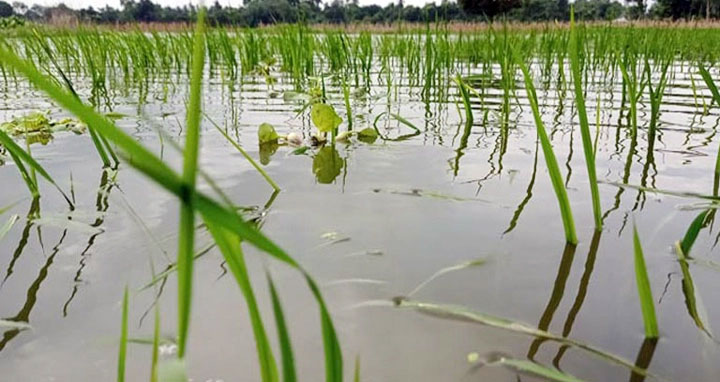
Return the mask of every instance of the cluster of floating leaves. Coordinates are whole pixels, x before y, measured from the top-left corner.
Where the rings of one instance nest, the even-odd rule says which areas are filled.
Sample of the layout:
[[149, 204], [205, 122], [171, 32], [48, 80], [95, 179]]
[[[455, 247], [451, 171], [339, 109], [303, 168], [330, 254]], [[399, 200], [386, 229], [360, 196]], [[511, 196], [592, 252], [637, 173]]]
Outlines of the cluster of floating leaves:
[[14, 137], [22, 137], [30, 144], [39, 143], [44, 145], [48, 143], [53, 139], [54, 133], [68, 131], [78, 134], [82, 134], [87, 130], [87, 126], [76, 119], [70, 118], [66, 118], [58, 120], [51, 119], [48, 112], [33, 112], [23, 116], [16, 117], [9, 121], [0, 124], [0, 130]]

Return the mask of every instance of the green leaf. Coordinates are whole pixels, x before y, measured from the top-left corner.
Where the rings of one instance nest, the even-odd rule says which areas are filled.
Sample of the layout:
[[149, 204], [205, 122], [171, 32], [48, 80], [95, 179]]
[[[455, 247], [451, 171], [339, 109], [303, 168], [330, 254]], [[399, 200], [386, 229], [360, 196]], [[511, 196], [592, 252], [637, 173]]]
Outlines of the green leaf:
[[366, 143], [373, 143], [377, 140], [378, 136], [378, 134], [375, 130], [374, 128], [368, 127], [359, 131], [357, 134], [359, 140]]
[[258, 129], [258, 140], [260, 144], [263, 144], [277, 141], [279, 137], [274, 127], [270, 124], [266, 123], [262, 123]]
[[332, 183], [341, 172], [345, 165], [344, 161], [340, 156], [336, 149], [332, 146], [325, 146], [319, 150], [313, 159], [313, 171], [319, 183], [326, 184]]
[[645, 334], [647, 338], [657, 338], [659, 334], [652, 293], [646, 267], [642, 248], [636, 226], [633, 229], [634, 258], [637, 287], [643, 318], [645, 329]]
[[706, 210], [702, 212], [693, 220], [681, 242], [681, 249], [683, 253], [686, 257], [690, 258], [690, 253], [691, 249], [695, 242], [701, 230], [705, 227], [706, 219], [707, 215], [712, 210]]
[[267, 336], [254, 292], [247, 271], [239, 237], [232, 232], [217, 226], [210, 218], [204, 220], [209, 231], [215, 240], [221, 252], [243, 295], [247, 306], [256, 343], [256, 348], [261, 374], [261, 380], [264, 382], [274, 382], [278, 380], [276, 363]]
[[315, 103], [311, 110], [311, 118], [314, 124], [320, 132], [330, 132], [334, 130], [342, 123], [342, 119], [337, 114], [332, 106], [324, 103]]
[[278, 340], [280, 347], [282, 359], [283, 373], [283, 382], [295, 382], [297, 378], [295, 368], [294, 357], [292, 349], [291, 342], [281, 303], [273, 281], [268, 272], [267, 276], [272, 302], [278, 336]]
[[128, 288], [125, 287], [123, 296], [122, 307], [121, 332], [118, 355], [118, 361], [117, 382], [125, 382], [126, 357], [128, 338]]

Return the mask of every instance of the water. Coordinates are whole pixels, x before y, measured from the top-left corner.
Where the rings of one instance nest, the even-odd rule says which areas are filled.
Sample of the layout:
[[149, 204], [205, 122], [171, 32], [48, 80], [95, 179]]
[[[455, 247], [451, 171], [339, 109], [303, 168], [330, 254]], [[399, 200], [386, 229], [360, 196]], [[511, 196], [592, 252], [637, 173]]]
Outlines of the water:
[[[711, 195], [717, 146], [718, 112], [711, 108], [706, 116], [696, 107], [687, 75], [678, 64], [672, 84], [666, 89], [653, 163], [647, 161], [649, 105], [640, 105], [638, 142], [632, 154], [628, 128], [619, 128], [621, 87], [593, 88], [587, 102], [594, 131], [595, 95], [601, 94], [601, 112], [597, 162], [605, 229], [595, 237], [579, 127], [573, 123], [572, 91], [539, 90], [540, 105], [569, 191], [580, 240], [578, 247], [566, 247], [559, 212], [523, 88], [513, 102], [507, 150], [503, 153], [498, 117], [493, 111], [484, 127], [480, 103], [475, 99], [475, 124], [466, 136], [454, 89], [422, 99], [422, 89], [399, 74], [391, 89], [375, 77], [367, 95], [352, 98], [355, 130], [370, 126], [378, 113], [394, 112], [418, 126], [422, 133], [399, 141], [337, 144], [341, 166], [319, 180], [313, 173], [313, 155], [291, 155], [292, 148], [280, 146], [265, 168], [283, 189], [277, 195], [209, 123], [204, 123], [201, 164], [234, 201], [262, 219], [264, 232], [295, 257], [320, 282], [334, 317], [343, 348], [348, 374], [357, 355], [365, 381], [516, 380], [513, 371], [495, 367], [473, 368], [466, 354], [501, 351], [522, 359], [530, 358], [590, 381], [639, 380], [629, 370], [579, 350], [501, 330], [429, 316], [390, 306], [391, 298], [404, 296], [439, 269], [484, 257], [486, 264], [442, 275], [415, 293], [414, 299], [454, 305], [526, 323], [588, 343], [645, 367], [666, 380], [714, 381], [720, 371], [717, 343], [697, 328], [686, 307], [681, 270], [672, 248], [699, 212], [701, 199], [645, 192], [612, 184], [616, 182]], [[18, 213], [22, 218], [1, 242], [0, 317], [30, 322], [32, 331], [6, 330], [0, 340], [0, 365], [7, 381], [111, 381], [115, 375], [123, 286], [131, 287], [130, 337], [151, 338], [153, 289], [138, 291], [153, 279], [151, 264], [159, 272], [175, 257], [178, 205], [174, 198], [125, 166], [105, 174], [88, 136], [61, 132], [46, 146], [33, 145], [33, 154], [67, 191], [72, 187], [77, 206], [72, 219], [88, 224], [81, 229], [32, 224], [24, 218], [32, 208], [26, 188], [11, 160], [0, 168], [0, 206], [19, 201], [1, 220]], [[189, 371], [194, 381], [258, 380], [254, 343], [242, 296], [216, 250], [197, 260], [189, 356]], [[261, 122], [273, 123], [280, 133], [301, 132], [307, 139], [313, 130], [307, 113], [296, 117], [297, 105], [283, 101], [282, 92], [293, 88], [291, 79], [276, 73], [280, 81], [270, 90], [261, 78], [249, 76], [233, 93], [215, 77], [205, 89], [205, 111], [258, 159], [256, 128]], [[299, 274], [246, 246], [249, 265], [266, 323], [273, 322], [263, 269], [269, 269], [277, 282], [290, 327], [300, 378], [319, 381], [324, 373], [318, 311]], [[134, 91], [111, 98], [114, 111], [129, 115], [117, 124], [178, 169], [181, 157], [152, 127], [159, 126], [175, 139], [181, 138], [186, 96], [180, 89], [163, 99], [162, 83], [154, 83], [146, 104], [139, 105]], [[711, 227], [702, 231], [691, 253], [697, 261], [689, 264], [704, 322], [711, 330], [720, 324], [715, 243], [717, 232]], [[644, 248], [662, 336], [656, 346], [645, 342], [633, 268], [632, 223], [637, 225]], [[56, 118], [67, 115], [22, 82], [5, 86], [0, 102], [0, 119], [48, 108]], [[162, 333], [172, 338], [176, 313], [176, 280], [171, 276], [160, 292]], [[128, 380], [148, 379], [150, 346], [130, 344]], [[70, 214], [61, 196], [45, 183], [39, 208], [43, 217], [62, 217]], [[393, 138], [413, 131], [393, 119], [380, 118], [381, 131]], [[340, 87], [330, 81], [327, 94], [345, 119]], [[486, 103], [496, 110], [502, 101], [502, 90], [490, 89]], [[211, 242], [208, 233], [199, 229], [198, 249]]]

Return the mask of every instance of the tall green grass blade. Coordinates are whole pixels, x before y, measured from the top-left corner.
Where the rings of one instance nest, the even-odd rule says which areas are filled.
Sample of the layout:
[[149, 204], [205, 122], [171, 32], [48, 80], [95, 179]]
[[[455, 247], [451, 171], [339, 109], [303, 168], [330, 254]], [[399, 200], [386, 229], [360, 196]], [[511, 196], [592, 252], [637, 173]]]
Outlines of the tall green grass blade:
[[154, 322], [153, 333], [152, 348], [151, 369], [150, 382], [158, 382], [158, 366], [159, 356], [160, 334], [160, 316], [158, 303], [156, 301], [154, 308]]
[[465, 120], [466, 125], [472, 125], [474, 121], [474, 117], [472, 111], [472, 107], [470, 101], [470, 97], [468, 89], [468, 85], [464, 83], [459, 73], [454, 79], [460, 93], [464, 108], [465, 111], [466, 121]]
[[[717, 87], [711, 75], [707, 69], [701, 64], [699, 64], [698, 67], [700, 73], [707, 86], [710, 90], [713, 97], [714, 102], [718, 105], [720, 105], [720, 92]], [[720, 185], [720, 147], [719, 145], [717, 154], [714, 172], [715, 176], [714, 175], [713, 195], [717, 196]]]
[[353, 125], [353, 121], [352, 110], [350, 102], [350, 93], [349, 88], [345, 79], [343, 77], [343, 94], [347, 117], [348, 131], [352, 131]]
[[358, 356], [356, 356], [355, 363], [355, 368], [353, 381], [356, 382], [360, 382], [360, 357]]
[[526, 87], [527, 96], [531, 106], [538, 134], [550, 177], [559, 205], [564, 227], [567, 242], [574, 244], [578, 242], [571, 208], [560, 170], [549, 138], [540, 114], [536, 93], [532, 78], [525, 63], [518, 59], [518, 64], [523, 74]]
[[294, 356], [290, 338], [281, 303], [274, 283], [269, 273], [267, 276], [272, 302], [273, 310], [275, 318], [277, 334], [281, 352], [282, 362], [283, 382], [294, 382], [297, 380], [295, 366]]
[[183, 358], [185, 354], [191, 313], [195, 219], [194, 197], [197, 172], [200, 135], [200, 130], [202, 81], [205, 56], [205, 10], [201, 6], [194, 37], [189, 101], [186, 119], [186, 134], [182, 177], [183, 187], [181, 202], [178, 253], [177, 260], [178, 282], [178, 357]]
[[243, 295], [246, 302], [256, 343], [256, 349], [260, 366], [261, 378], [262, 382], [274, 382], [278, 380], [277, 369], [274, 357], [266, 333], [249, 277], [245, 263], [240, 241], [238, 236], [216, 225], [215, 222], [206, 219], [205, 222], [209, 231], [215, 240], [221, 252]]
[[659, 334], [653, 299], [642, 248], [638, 233], [636, 227], [633, 227], [633, 236], [634, 256], [635, 272], [637, 287], [643, 318], [646, 338], [657, 338]]
[[580, 60], [581, 43], [578, 37], [574, 19], [574, 8], [571, 6], [570, 17], [570, 31], [569, 52], [575, 95], [575, 101], [577, 108], [577, 112], [580, 123], [580, 128], [588, 176], [588, 180], [590, 187], [595, 225], [596, 230], [602, 230], [602, 213], [596, 173], [595, 156], [594, 144], [591, 136], [584, 95], [582, 84], [582, 70]]
[[126, 358], [128, 338], [128, 288], [125, 287], [123, 296], [122, 307], [121, 332], [118, 355], [118, 359], [117, 382], [125, 382], [126, 364]]

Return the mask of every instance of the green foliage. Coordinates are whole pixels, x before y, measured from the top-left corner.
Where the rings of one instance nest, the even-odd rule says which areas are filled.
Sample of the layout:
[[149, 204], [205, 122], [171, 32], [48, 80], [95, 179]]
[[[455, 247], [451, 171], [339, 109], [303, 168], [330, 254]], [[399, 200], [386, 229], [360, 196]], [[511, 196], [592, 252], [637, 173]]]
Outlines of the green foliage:
[[635, 267], [635, 272], [637, 287], [643, 318], [645, 329], [645, 336], [648, 338], [657, 338], [659, 334], [653, 298], [646, 267], [642, 248], [636, 226], [633, 230], [634, 261]]
[[272, 142], [277, 142], [279, 136], [276, 131], [274, 127], [270, 124], [266, 123], [262, 123], [258, 129], [258, 140], [260, 144], [264, 144]]
[[319, 131], [323, 133], [332, 132], [341, 124], [343, 120], [337, 114], [334, 108], [330, 105], [322, 103], [317, 103], [312, 106], [311, 113], [311, 118], [313, 123]]

